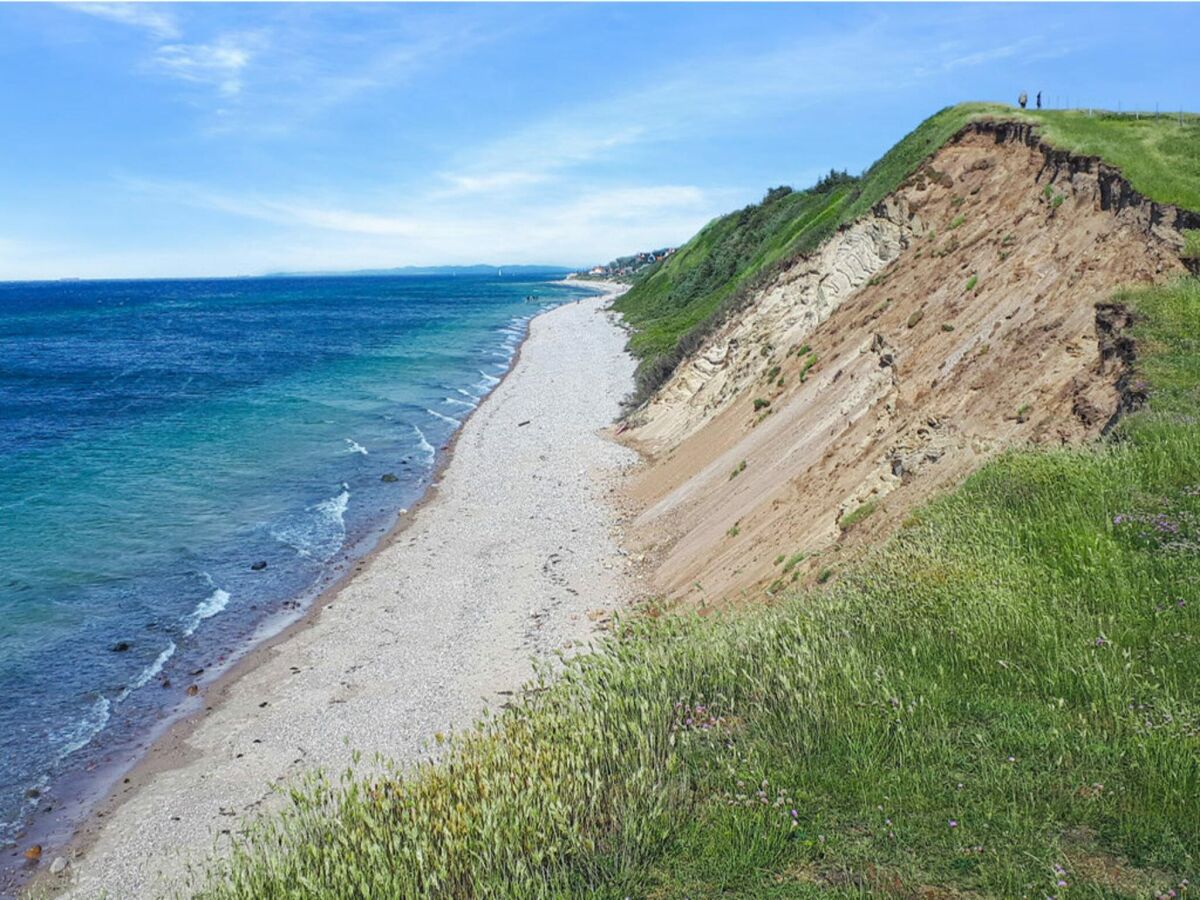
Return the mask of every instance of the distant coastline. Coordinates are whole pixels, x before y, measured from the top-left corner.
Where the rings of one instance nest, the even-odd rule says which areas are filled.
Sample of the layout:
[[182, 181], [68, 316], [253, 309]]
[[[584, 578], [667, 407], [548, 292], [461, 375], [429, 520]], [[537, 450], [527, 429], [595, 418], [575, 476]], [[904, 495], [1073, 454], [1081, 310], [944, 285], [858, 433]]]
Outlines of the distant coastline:
[[492, 276], [522, 278], [556, 276], [565, 276], [579, 270], [567, 267], [548, 265], [503, 265], [476, 264], [460, 266], [405, 266], [401, 267], [342, 271], [337, 270], [291, 271], [270, 273], [257, 277], [271, 278], [294, 277], [340, 277], [407, 276]]

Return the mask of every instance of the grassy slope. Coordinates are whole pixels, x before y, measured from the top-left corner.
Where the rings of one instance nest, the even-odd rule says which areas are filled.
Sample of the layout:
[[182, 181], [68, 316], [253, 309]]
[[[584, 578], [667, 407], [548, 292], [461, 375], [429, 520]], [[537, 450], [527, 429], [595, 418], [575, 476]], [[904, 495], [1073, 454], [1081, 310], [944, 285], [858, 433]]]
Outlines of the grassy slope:
[[995, 896], [1061, 896], [1065, 881], [1072, 897], [1148, 896], [1177, 886], [1200, 869], [1200, 423], [1200, 281], [1190, 280], [1125, 296], [1141, 312], [1139, 377], [1149, 384], [1150, 406], [1126, 420], [1117, 439], [1085, 450], [1012, 453], [986, 466], [953, 494], [921, 510], [897, 537], [826, 590], [790, 598], [776, 608], [726, 617], [639, 617], [600, 653], [575, 660], [562, 677], [457, 744], [448, 762], [410, 777], [351, 778], [296, 792], [291, 813], [272, 820], [203, 893], [210, 897], [343, 896], [800, 896], [888, 889], [904, 895], [928, 886]]
[[[1011, 453], [981, 470], [952, 495], [920, 511], [896, 538], [825, 590], [789, 598], [776, 607], [725, 618], [637, 617], [602, 652], [573, 661], [563, 676], [455, 744], [446, 761], [403, 778], [387, 773], [312, 781], [286, 814], [266, 821], [201, 890], [207, 897], [487, 895], [799, 896], [879, 889], [913, 893], [923, 885], [1002, 896], [1071, 894], [1081, 896], [1141, 896], [1176, 888], [1200, 863], [1200, 486], [1200, 282], [1190, 279], [1126, 297], [1141, 311], [1139, 370], [1150, 387], [1150, 406], [1126, 420], [1117, 439], [1085, 450]], [[919, 161], [933, 147], [906, 149]], [[895, 176], [880, 162], [879, 183]]]
[[[616, 305], [634, 330], [630, 348], [640, 357], [638, 399], [645, 399], [740, 297], [768, 273], [771, 265], [814, 249], [841, 225], [855, 220], [890, 193], [953, 134], [974, 119], [987, 116], [1037, 121], [1047, 142], [1081, 154], [1101, 156], [1118, 167], [1142, 194], [1200, 211], [1200, 122], [1188, 115], [1181, 129], [1176, 118], [1156, 118], [1069, 111], [1021, 111], [1001, 105], [976, 103], [950, 106], [924, 121], [883, 156], [855, 183], [831, 192], [799, 192], [773, 204], [761, 204], [714, 220], [669, 260], [645, 273]], [[749, 244], [759, 252], [736, 252]]]

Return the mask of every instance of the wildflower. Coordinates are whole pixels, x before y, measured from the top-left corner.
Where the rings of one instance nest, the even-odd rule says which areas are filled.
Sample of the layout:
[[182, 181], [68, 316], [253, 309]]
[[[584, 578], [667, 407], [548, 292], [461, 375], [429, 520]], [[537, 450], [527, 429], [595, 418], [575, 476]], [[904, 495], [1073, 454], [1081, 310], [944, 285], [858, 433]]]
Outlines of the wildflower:
[[1007, 757], [1007, 761], [1010, 763], [1015, 763], [1016, 761], [1016, 757], [1011, 755]]
[[954, 819], [950, 819], [948, 822], [949, 827], [953, 829], [958, 827], [958, 821]]
[[790, 810], [790, 814], [793, 819], [798, 819], [798, 810], [794, 808]]
[[1062, 888], [1067, 887], [1067, 883], [1064, 879], [1059, 879], [1056, 883], [1058, 887]]
[[1098, 635], [1094, 640], [1094, 645], [1099, 648], [1105, 646], [1110, 642], [1102, 635]]

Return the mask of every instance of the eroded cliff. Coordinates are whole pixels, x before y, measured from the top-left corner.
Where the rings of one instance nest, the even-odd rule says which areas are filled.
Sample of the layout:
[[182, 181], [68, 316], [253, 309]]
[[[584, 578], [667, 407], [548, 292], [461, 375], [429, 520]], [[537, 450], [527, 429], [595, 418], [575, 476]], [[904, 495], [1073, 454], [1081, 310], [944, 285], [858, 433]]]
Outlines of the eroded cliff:
[[1096, 436], [1131, 397], [1119, 352], [1120, 312], [1097, 310], [1117, 286], [1162, 280], [1182, 271], [1180, 230], [1197, 227], [1195, 214], [1149, 201], [1133, 191], [1112, 166], [1048, 147], [1024, 124], [978, 122], [963, 130], [869, 214], [831, 237], [815, 254], [795, 260], [709, 338], [632, 419], [623, 436], [649, 459], [629, 490], [641, 511], [631, 525], [633, 551], [646, 558], [655, 591], [669, 597], [720, 600], [771, 595], [793, 579], [827, 577], [855, 546], [884, 534], [926, 497], [959, 481], [991, 456], [1008, 447], [1027, 444], [1072, 445]]

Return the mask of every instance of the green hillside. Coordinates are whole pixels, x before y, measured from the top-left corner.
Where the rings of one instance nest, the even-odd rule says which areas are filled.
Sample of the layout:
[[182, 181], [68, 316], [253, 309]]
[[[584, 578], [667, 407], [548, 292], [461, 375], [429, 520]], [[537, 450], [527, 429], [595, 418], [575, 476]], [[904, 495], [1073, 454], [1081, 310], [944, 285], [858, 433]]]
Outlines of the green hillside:
[[1001, 105], [972, 103], [946, 108], [924, 121], [858, 178], [837, 178], [804, 191], [773, 190], [759, 203], [714, 220], [664, 263], [651, 267], [615, 305], [633, 329], [630, 347], [640, 360], [635, 402], [645, 400], [718, 322], [771, 274], [774, 265], [813, 250], [841, 225], [854, 221], [898, 187], [932, 153], [975, 118], [1014, 118], [1037, 123], [1046, 142], [1078, 153], [1100, 156], [1120, 168], [1138, 191], [1162, 201], [1200, 211], [1200, 127], [1195, 116], [1186, 116], [1182, 128], [1177, 118], [1062, 111], [1022, 111]]
[[[542, 679], [495, 717], [452, 739], [444, 759], [402, 774], [387, 765], [312, 780], [289, 794], [289, 806], [239, 838], [234, 855], [199, 878], [198, 896], [210, 898], [355, 897], [849, 897], [875, 893], [905, 897], [1149, 897], [1185, 894], [1200, 872], [1200, 443], [1200, 280], [1187, 279], [1115, 295], [1135, 312], [1136, 368], [1129, 381], [1149, 399], [1108, 437], [1086, 448], [1012, 451], [986, 465], [956, 490], [916, 511], [894, 537], [821, 587], [781, 597], [777, 605], [707, 616], [632, 614], [596, 652], [573, 658], [560, 676]], [[671, 327], [696, 328], [774, 261], [874, 203], [970, 117], [993, 107], [947, 109], [923, 124], [854, 184], [839, 179], [811, 192], [774, 192], [759, 206], [716, 221], [639, 286], [630, 306], [669, 354]], [[1172, 144], [1169, 124], [1042, 113], [1040, 119], [1059, 141], [1111, 143], [1135, 184], [1157, 199], [1191, 197], [1187, 167], [1169, 165], [1195, 138]], [[689, 298], [665, 314], [669, 297]]]

